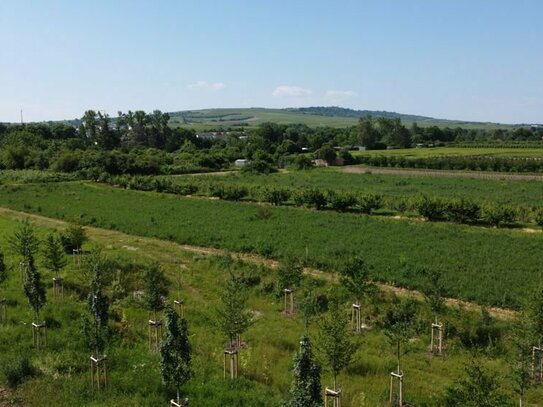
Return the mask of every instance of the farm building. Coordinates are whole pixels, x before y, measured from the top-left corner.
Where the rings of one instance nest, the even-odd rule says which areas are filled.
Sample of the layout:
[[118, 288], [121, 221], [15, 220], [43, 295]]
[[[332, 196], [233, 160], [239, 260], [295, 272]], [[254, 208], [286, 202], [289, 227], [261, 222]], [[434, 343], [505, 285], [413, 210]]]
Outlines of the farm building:
[[248, 159], [239, 159], [235, 160], [235, 166], [240, 167], [242, 167], [248, 164], [251, 161]]

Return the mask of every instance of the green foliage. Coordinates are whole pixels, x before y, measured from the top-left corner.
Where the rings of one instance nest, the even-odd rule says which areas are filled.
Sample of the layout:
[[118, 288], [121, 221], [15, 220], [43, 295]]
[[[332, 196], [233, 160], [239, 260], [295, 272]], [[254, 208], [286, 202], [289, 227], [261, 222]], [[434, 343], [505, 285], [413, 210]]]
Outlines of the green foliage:
[[353, 194], [341, 192], [337, 192], [333, 190], [328, 190], [326, 199], [328, 203], [333, 210], [340, 211], [344, 211], [350, 207], [354, 206], [357, 201], [356, 197]]
[[326, 206], [327, 202], [327, 198], [325, 194], [319, 190], [314, 188], [303, 190], [302, 195], [303, 202], [308, 206], [313, 207], [318, 210], [322, 209]]
[[358, 197], [357, 202], [357, 206], [361, 211], [362, 213], [371, 214], [373, 210], [377, 210], [381, 208], [383, 203], [383, 196], [376, 194], [366, 194]]
[[299, 287], [303, 277], [303, 267], [299, 261], [293, 258], [288, 258], [281, 262], [279, 266], [276, 270], [276, 279], [277, 289], [278, 295], [282, 295], [283, 289], [293, 289]]
[[229, 270], [229, 274], [224, 284], [220, 297], [221, 301], [220, 305], [216, 308], [217, 324], [219, 328], [229, 340], [229, 344], [233, 344], [237, 336], [242, 334], [247, 330], [251, 323], [252, 316], [250, 312], [246, 309], [248, 297], [247, 289], [239, 277]]
[[511, 406], [510, 402], [503, 392], [501, 383], [497, 380], [496, 376], [474, 361], [465, 367], [464, 376], [457, 379], [455, 383], [446, 390], [445, 399], [445, 405], [452, 407], [498, 407]]
[[535, 210], [533, 214], [535, 223], [539, 226], [543, 226], [543, 208], [539, 208]]
[[16, 359], [11, 361], [7, 363], [2, 367], [2, 371], [5, 378], [8, 386], [13, 389], [17, 388], [17, 387], [27, 379], [31, 378], [37, 374], [37, 372], [35, 368], [32, 364], [28, 356], [29, 355], [19, 355]]
[[95, 258], [90, 260], [93, 273], [90, 283], [90, 291], [87, 298], [87, 304], [92, 320], [90, 320], [87, 316], [83, 316], [82, 326], [82, 330], [86, 340], [89, 350], [94, 351], [96, 355], [103, 353], [107, 343], [109, 335], [108, 321], [109, 319], [109, 301], [107, 297], [104, 293], [104, 267], [105, 261], [99, 253]]
[[82, 226], [76, 225], [69, 225], [66, 230], [61, 233], [60, 237], [62, 245], [67, 254], [72, 254], [74, 249], [81, 249], [84, 242], [88, 240], [87, 236], [86, 231]]
[[147, 268], [144, 274], [143, 278], [145, 289], [144, 288], [145, 294], [144, 299], [147, 309], [155, 313], [163, 309], [164, 307], [164, 299], [168, 294], [169, 283], [165, 276], [163, 271], [158, 263], [152, 263]]
[[515, 222], [517, 218], [517, 211], [512, 207], [507, 205], [503, 205], [493, 206], [488, 205], [483, 208], [483, 218], [491, 225], [498, 227], [508, 224], [511, 224]]
[[44, 263], [45, 267], [57, 274], [66, 266], [67, 262], [66, 258], [64, 254], [64, 249], [62, 244], [60, 240], [56, 234], [49, 234], [45, 241], [44, 253]]
[[13, 251], [18, 254], [23, 258], [34, 255], [38, 249], [39, 245], [39, 241], [34, 232], [34, 227], [28, 218], [25, 218], [20, 224], [18, 228], [13, 235], [9, 237], [9, 243]]
[[310, 157], [306, 155], [302, 154], [298, 154], [294, 160], [294, 168], [297, 170], [303, 170], [312, 169], [313, 167], [313, 163]]
[[417, 304], [412, 300], [400, 300], [394, 304], [386, 313], [383, 318], [381, 323], [386, 335], [390, 341], [391, 345], [395, 347], [395, 352], [397, 360], [398, 371], [401, 371], [401, 359], [406, 350], [401, 348], [410, 341], [409, 340], [414, 333], [417, 314]]
[[440, 220], [444, 219], [446, 210], [446, 205], [444, 201], [438, 198], [431, 198], [424, 195], [416, 204], [416, 208], [419, 214], [431, 221]]
[[177, 398], [179, 401], [179, 389], [193, 376], [192, 363], [192, 350], [189, 338], [188, 325], [186, 319], [180, 319], [176, 312], [169, 306], [165, 309], [165, 322], [166, 330], [165, 337], [162, 341], [160, 347], [160, 365], [162, 380], [165, 385], [174, 387], [177, 391]]
[[36, 268], [34, 259], [32, 255], [28, 255], [25, 259], [26, 265], [26, 279], [23, 285], [24, 292], [31, 308], [34, 312], [36, 317], [39, 318], [39, 312], [46, 302], [46, 293], [44, 284], [41, 280], [41, 276]]
[[431, 270], [427, 268], [421, 268], [419, 272], [427, 282], [423, 287], [422, 291], [429, 306], [434, 315], [437, 317], [437, 314], [444, 310], [445, 303], [444, 298], [445, 293], [442, 281], [442, 275], [440, 271], [436, 270]]
[[446, 218], [454, 222], [461, 223], [474, 223], [479, 220], [480, 212], [480, 206], [476, 203], [468, 199], [460, 198], [448, 202], [446, 209]]
[[0, 253], [0, 285], [1, 285], [6, 281], [8, 276], [7, 267], [5, 263], [4, 253], [1, 250]]
[[290, 398], [286, 405], [288, 407], [321, 407], [323, 403], [321, 389], [321, 380], [320, 376], [321, 370], [320, 365], [314, 361], [312, 351], [311, 343], [308, 335], [303, 335], [300, 341], [300, 352], [295, 356], [293, 372], [294, 377], [290, 392]]
[[284, 204], [290, 197], [291, 193], [290, 190], [282, 188], [267, 188], [263, 190], [262, 196], [264, 201], [269, 202], [274, 205], [277, 206]]
[[320, 324], [320, 332], [318, 338], [318, 348], [321, 353], [324, 360], [333, 377], [335, 390], [337, 387], [337, 377], [351, 362], [357, 347], [348, 331], [348, 317], [338, 303], [334, 301], [331, 306], [329, 311], [322, 320]]
[[338, 268], [341, 278], [341, 283], [349, 292], [354, 298], [357, 304], [360, 304], [362, 300], [377, 293], [377, 286], [371, 281], [368, 267], [364, 260], [359, 256], [354, 256], [341, 263]]

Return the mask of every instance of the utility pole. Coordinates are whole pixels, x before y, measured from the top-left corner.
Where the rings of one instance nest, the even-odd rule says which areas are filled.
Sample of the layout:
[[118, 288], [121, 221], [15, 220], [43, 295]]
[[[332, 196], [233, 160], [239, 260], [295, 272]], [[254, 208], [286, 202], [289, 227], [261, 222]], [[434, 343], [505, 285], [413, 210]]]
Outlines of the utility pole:
[[21, 108], [20, 113], [21, 125], [22, 125], [24, 124], [23, 119], [23, 111]]

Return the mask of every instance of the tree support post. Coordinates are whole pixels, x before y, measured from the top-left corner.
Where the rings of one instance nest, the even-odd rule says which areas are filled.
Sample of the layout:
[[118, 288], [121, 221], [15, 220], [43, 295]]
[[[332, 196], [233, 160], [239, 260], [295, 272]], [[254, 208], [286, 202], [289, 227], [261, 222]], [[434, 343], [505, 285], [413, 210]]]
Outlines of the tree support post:
[[227, 373], [226, 375], [227, 369], [227, 361], [229, 366], [230, 378], [232, 380], [236, 379], [238, 375], [238, 349], [224, 349], [224, 365], [223, 363], [224, 370], [224, 378], [226, 379]]
[[27, 274], [29, 265], [27, 261], [21, 261], [19, 264], [20, 274], [21, 280], [21, 284], [25, 285], [27, 278]]
[[404, 406], [403, 405], [403, 372], [398, 370], [398, 373], [394, 372], [390, 372], [390, 386], [389, 401], [392, 405], [400, 407]]
[[431, 326], [431, 338], [430, 351], [435, 355], [442, 356], [443, 344], [443, 324], [438, 322], [436, 317], [435, 322]]
[[286, 288], [283, 290], [284, 294], [284, 306], [283, 313], [287, 315], [292, 315], [294, 312], [294, 307], [293, 294], [294, 290], [292, 289]]
[[179, 300], [174, 300], [174, 307], [182, 319], [183, 318], [185, 317], [185, 307], [184, 300], [182, 299], [177, 299]]
[[541, 383], [543, 380], [543, 348], [541, 345], [537, 346], [532, 346], [532, 366], [531, 377], [533, 381]]
[[47, 333], [45, 320], [41, 322], [32, 322], [33, 345], [39, 350], [42, 347], [47, 345]]
[[63, 296], [63, 278], [59, 277], [54, 277], [53, 280], [53, 292], [54, 296], [58, 298], [62, 298]]
[[149, 336], [148, 341], [149, 339], [149, 349], [152, 351], [157, 351], [159, 347], [160, 339], [162, 335], [162, 322], [158, 320], [152, 320], [150, 318], [148, 322], [149, 326], [149, 331], [148, 329]]
[[341, 389], [335, 390], [334, 390], [327, 387], [325, 389], [325, 407], [341, 407]]
[[81, 253], [83, 251], [79, 248], [75, 248], [77, 249], [72, 249], [72, 256], [74, 265], [79, 268], [81, 265]]
[[7, 300], [5, 299], [0, 299], [0, 322], [4, 323], [7, 322]]
[[188, 407], [189, 405], [189, 403], [188, 398], [186, 398], [182, 400], [177, 399], [177, 401], [173, 399], [171, 399], [170, 403], [170, 407]]
[[94, 355], [90, 357], [90, 368], [91, 388], [96, 390], [107, 389], [107, 370], [106, 365], [107, 359], [106, 355]]
[[361, 305], [357, 303], [358, 304], [352, 304], [352, 305], [351, 326], [353, 331], [357, 333], [361, 333]]

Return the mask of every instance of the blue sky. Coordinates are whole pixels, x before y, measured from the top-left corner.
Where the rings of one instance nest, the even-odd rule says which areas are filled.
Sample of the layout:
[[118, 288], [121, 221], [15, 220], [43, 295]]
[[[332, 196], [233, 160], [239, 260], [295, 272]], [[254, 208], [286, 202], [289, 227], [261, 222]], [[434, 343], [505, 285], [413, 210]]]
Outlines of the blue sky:
[[25, 121], [80, 117], [85, 109], [105, 110], [113, 116], [119, 110], [138, 109], [171, 111], [215, 107], [280, 107], [330, 105], [418, 114], [442, 118], [519, 123], [543, 122], [543, 0], [367, 0], [349, 1], [293, 0], [211, 1], [201, 0], [141, 1], [1, 0], [0, 5], [0, 121], [16, 121], [22, 108]]

